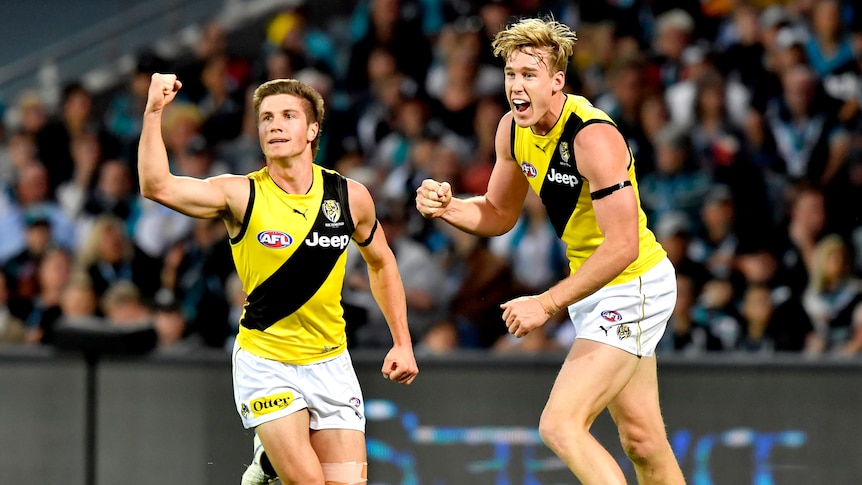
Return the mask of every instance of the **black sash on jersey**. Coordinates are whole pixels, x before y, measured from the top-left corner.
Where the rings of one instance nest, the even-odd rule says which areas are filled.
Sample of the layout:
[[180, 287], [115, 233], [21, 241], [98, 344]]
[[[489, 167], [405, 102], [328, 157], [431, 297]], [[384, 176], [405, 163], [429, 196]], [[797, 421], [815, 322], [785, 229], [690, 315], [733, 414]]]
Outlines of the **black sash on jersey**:
[[[548, 215], [558, 237], [562, 238], [567, 224], [576, 206], [584, 181], [583, 177], [577, 169], [573, 148], [573, 142], [576, 132], [584, 126], [583, 120], [573, 113], [566, 122], [559, 140], [549, 163], [547, 173], [539, 195], [546, 208]], [[579, 182], [573, 187], [566, 184], [550, 182], [547, 178], [553, 169], [557, 173], [576, 176]]]
[[318, 210], [316, 218], [308, 234], [302, 237], [301, 245], [282, 266], [248, 295], [244, 315], [240, 322], [242, 326], [250, 329], [263, 330], [295, 312], [311, 298], [325, 282], [346, 247], [339, 251], [330, 247], [310, 246], [306, 244], [307, 237], [315, 232], [319, 235], [331, 236], [352, 235], [354, 227], [349, 208], [347, 182], [345, 178], [331, 172], [323, 171], [323, 200], [332, 199], [338, 201], [345, 224], [338, 227], [326, 227], [333, 224], [326, 216], [322, 207]]

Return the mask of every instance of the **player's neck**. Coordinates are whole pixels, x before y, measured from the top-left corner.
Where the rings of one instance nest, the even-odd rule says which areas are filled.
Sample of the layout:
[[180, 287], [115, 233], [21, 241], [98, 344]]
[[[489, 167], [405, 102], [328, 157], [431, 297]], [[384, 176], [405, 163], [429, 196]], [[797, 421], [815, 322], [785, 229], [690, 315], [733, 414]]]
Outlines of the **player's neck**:
[[560, 92], [553, 94], [553, 98], [549, 108], [536, 124], [532, 126], [532, 130], [536, 135], [543, 136], [547, 135], [554, 127], [562, 115], [566, 99], [565, 93]]
[[286, 162], [279, 160], [270, 160], [267, 165], [270, 176], [274, 180], [276, 184], [286, 192], [292, 194], [305, 194], [310, 190], [313, 179], [312, 163], [301, 160], [295, 159], [290, 162]]

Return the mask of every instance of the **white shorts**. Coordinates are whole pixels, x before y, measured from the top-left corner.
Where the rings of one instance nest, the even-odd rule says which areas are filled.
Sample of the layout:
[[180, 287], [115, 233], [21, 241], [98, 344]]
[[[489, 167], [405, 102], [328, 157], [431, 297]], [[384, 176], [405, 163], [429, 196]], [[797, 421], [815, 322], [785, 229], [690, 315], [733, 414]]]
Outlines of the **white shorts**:
[[310, 416], [310, 428], [315, 430], [326, 429], [350, 429], [365, 432], [364, 403], [358, 379], [347, 351], [329, 360], [305, 365], [295, 365], [261, 358], [242, 349], [235, 343], [232, 358], [234, 394], [236, 407], [245, 428], [251, 428], [307, 408]]
[[671, 262], [666, 257], [642, 276], [626, 283], [608, 286], [602, 288], [588, 297], [569, 306], [568, 311], [576, 331], [576, 338], [592, 340], [616, 347], [635, 355], [649, 357], [655, 355], [656, 346], [662, 337], [676, 302], [676, 281], [675, 270]]

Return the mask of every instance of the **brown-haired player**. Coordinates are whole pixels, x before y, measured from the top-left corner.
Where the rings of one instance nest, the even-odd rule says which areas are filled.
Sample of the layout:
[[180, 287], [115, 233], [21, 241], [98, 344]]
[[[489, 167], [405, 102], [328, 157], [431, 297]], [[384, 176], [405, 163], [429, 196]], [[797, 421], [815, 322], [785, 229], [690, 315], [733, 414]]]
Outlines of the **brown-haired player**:
[[259, 139], [267, 167], [247, 175], [223, 175], [202, 179], [171, 175], [162, 134], [162, 113], [183, 85], [172, 73], [152, 75], [139, 149], [138, 166], [142, 195], [180, 212], [196, 218], [221, 218], [227, 227], [235, 264], [247, 296], [232, 357], [235, 401], [245, 427], [256, 429], [254, 459], [242, 478], [243, 485], [273, 483], [278, 477], [286, 484], [359, 484], [367, 482], [364, 401], [346, 346], [345, 324], [340, 296], [344, 276], [347, 246], [352, 239], [367, 262], [373, 293], [387, 320], [395, 344], [384, 359], [382, 374], [390, 380], [409, 385], [418, 373], [407, 325], [405, 297], [395, 259], [377, 222], [373, 200], [364, 185], [314, 164], [324, 112], [323, 100], [318, 92], [295, 80], [275, 80], [264, 83], [253, 93]]

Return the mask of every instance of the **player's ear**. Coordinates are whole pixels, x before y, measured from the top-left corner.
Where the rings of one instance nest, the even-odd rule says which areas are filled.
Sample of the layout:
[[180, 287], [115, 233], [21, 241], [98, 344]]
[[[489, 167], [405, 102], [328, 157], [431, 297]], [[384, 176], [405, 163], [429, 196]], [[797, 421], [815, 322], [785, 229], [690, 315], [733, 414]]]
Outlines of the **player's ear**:
[[553, 82], [553, 89], [555, 93], [563, 90], [565, 86], [565, 73], [562, 71], [558, 71], [552, 76]]
[[319, 133], [319, 123], [312, 123], [308, 125], [308, 129], [307, 134], [309, 141], [313, 141], [316, 138]]

